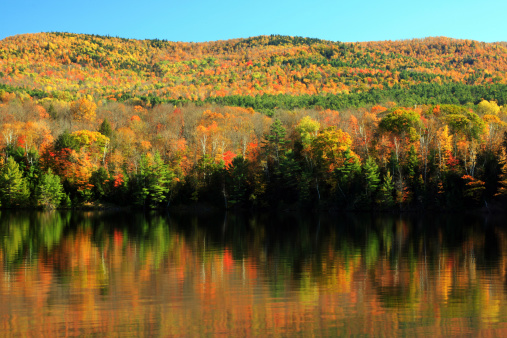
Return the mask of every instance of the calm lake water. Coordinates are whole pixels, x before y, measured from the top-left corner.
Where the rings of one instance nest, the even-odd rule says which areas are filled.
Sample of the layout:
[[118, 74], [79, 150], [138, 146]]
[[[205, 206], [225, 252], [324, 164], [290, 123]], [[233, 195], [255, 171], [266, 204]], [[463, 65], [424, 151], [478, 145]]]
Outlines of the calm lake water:
[[200, 336], [223, 335], [252, 336], [432, 335], [439, 336], [507, 336], [507, 226], [504, 219], [456, 215], [415, 216], [327, 214], [317, 215], [270, 214], [240, 215], [231, 214], [200, 217], [171, 215], [163, 213], [89, 212], [16, 212], [0, 211], [0, 336], [9, 336]]

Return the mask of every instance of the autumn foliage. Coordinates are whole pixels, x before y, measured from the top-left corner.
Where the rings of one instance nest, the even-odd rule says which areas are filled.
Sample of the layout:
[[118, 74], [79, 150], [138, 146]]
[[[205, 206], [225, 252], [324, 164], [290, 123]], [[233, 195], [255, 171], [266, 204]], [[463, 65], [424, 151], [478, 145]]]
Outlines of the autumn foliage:
[[464, 208], [503, 199], [505, 178], [503, 152], [506, 144], [507, 102], [505, 95], [505, 45], [441, 38], [392, 42], [347, 44], [320, 40], [274, 36], [194, 44], [147, 40], [142, 41], [84, 35], [41, 33], [8, 38], [0, 41], [0, 145], [3, 167], [11, 157], [15, 160], [32, 197], [23, 203], [35, 205], [36, 187], [48, 170], [57, 175], [64, 190], [66, 205], [101, 202], [156, 207], [201, 202], [227, 207], [272, 207], [278, 205], [349, 209]]

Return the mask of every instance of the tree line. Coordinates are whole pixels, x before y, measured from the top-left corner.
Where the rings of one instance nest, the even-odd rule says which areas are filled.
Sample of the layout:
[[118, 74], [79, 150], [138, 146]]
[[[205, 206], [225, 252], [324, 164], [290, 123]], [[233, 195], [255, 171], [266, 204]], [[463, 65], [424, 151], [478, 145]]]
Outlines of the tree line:
[[[146, 208], [164, 208], [174, 205], [206, 204], [221, 208], [317, 208], [349, 210], [400, 210], [417, 209], [452, 210], [502, 203], [507, 186], [506, 137], [507, 107], [494, 100], [482, 100], [478, 103], [400, 105], [392, 101], [346, 108], [334, 109], [325, 105], [279, 106], [261, 105], [272, 98], [257, 97], [261, 106], [241, 104], [237, 107], [207, 102], [200, 103], [156, 104], [138, 99], [123, 103], [86, 97], [71, 102], [52, 98], [34, 99], [23, 93], [2, 91], [0, 97], [1, 160], [0, 201], [3, 208], [35, 206], [47, 208], [95, 205], [128, 205]], [[310, 98], [303, 96], [284, 99], [303, 101]], [[264, 108], [270, 111], [269, 115], [259, 113]]]

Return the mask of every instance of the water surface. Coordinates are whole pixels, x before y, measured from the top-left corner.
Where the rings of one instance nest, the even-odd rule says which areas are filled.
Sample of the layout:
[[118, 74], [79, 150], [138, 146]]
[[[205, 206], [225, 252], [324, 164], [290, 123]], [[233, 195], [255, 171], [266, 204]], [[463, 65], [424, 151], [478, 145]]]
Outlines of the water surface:
[[413, 216], [328, 214], [317, 215], [265, 214], [246, 215], [176, 216], [165, 213], [87, 212], [20, 212], [0, 211], [0, 335], [19, 336], [78, 336], [101, 335], [200, 336], [223, 335], [262, 336], [419, 335], [452, 336], [507, 335], [507, 230], [504, 219], [458, 215]]

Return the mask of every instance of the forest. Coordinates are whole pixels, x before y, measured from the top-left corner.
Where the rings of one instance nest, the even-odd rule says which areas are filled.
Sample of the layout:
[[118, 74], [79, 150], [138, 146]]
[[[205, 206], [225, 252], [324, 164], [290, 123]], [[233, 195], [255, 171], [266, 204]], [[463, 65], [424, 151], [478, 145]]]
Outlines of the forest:
[[507, 45], [445, 38], [359, 43], [345, 43], [286, 36], [268, 36], [202, 43], [186, 43], [157, 40], [137, 40], [65, 33], [41, 33], [15, 36], [0, 41], [0, 200], [2, 208], [36, 207], [47, 208], [134, 206], [141, 208], [162, 208], [197, 205], [231, 209], [253, 208], [359, 210], [459, 210], [479, 208], [504, 210], [507, 192]]

